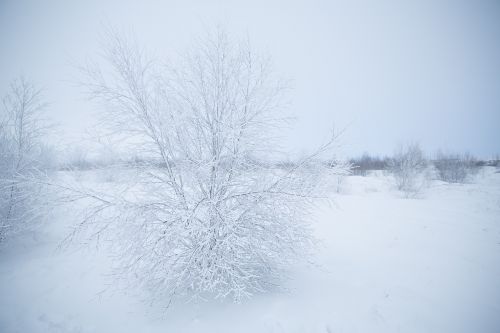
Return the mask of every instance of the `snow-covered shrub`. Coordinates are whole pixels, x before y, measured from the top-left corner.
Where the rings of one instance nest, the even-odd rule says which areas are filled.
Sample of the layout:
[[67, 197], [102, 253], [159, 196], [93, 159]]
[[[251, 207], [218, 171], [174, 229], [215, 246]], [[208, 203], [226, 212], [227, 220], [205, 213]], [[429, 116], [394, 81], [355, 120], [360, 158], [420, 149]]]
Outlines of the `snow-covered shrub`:
[[32, 228], [46, 212], [40, 202], [42, 198], [41, 192], [43, 188], [40, 184], [26, 179], [32, 179], [36, 175], [53, 167], [53, 156], [50, 147], [44, 144], [42, 140], [46, 127], [46, 123], [43, 119], [43, 110], [45, 106], [42, 100], [40, 91], [23, 79], [12, 82], [10, 92], [3, 98], [3, 106], [0, 116], [0, 242], [9, 238], [13, 235]]
[[286, 168], [278, 168], [271, 162], [278, 153], [273, 142], [274, 130], [283, 124], [276, 112], [282, 107], [283, 85], [273, 77], [268, 60], [254, 55], [246, 43], [235, 45], [220, 31], [215, 36], [199, 41], [178, 66], [161, 66], [126, 39], [111, 33], [105, 55], [110, 73], [95, 67], [87, 67], [84, 72], [89, 76], [88, 87], [91, 97], [103, 102], [107, 111], [103, 124], [137, 161], [126, 166], [134, 169], [139, 177], [123, 188], [116, 184], [107, 192], [79, 188], [67, 193], [84, 197], [94, 202], [82, 226], [89, 227], [95, 235], [111, 237], [117, 251], [118, 265], [123, 274], [131, 276], [152, 289], [155, 298], [169, 299], [174, 296], [185, 295], [200, 297], [231, 297], [238, 300], [279, 286], [290, 264], [306, 256], [314, 242], [308, 217], [317, 199], [325, 198], [334, 187], [333, 176], [344, 173], [349, 167], [337, 161], [327, 165], [321, 159], [332, 155], [336, 134], [317, 150]]
[[439, 152], [436, 158], [433, 162], [434, 166], [436, 169], [438, 178], [443, 181], [451, 183], [464, 183], [478, 172], [478, 164], [475, 158], [468, 154], [461, 155], [459, 154], [446, 154]]
[[413, 196], [419, 193], [426, 183], [427, 179], [426, 175], [427, 161], [424, 156], [423, 152], [418, 144], [413, 143], [403, 146], [399, 146], [389, 163], [389, 168], [394, 178], [397, 189], [403, 192], [407, 198]]

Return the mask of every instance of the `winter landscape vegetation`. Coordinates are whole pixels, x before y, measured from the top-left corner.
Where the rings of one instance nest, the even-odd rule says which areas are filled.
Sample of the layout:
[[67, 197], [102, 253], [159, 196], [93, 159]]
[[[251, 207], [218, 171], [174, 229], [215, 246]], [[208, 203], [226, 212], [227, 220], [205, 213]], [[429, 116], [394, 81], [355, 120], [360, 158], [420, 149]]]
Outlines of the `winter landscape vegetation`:
[[[489, 332], [500, 332], [500, 64], [499, 60], [500, 6], [493, 2], [396, 5], [386, 1], [378, 5], [274, 3], [262, 18], [263, 28], [243, 20], [245, 30], [230, 20], [239, 15], [259, 16], [265, 4], [235, 6], [222, 2], [209, 8], [199, 3], [148, 4], [100, 5], [92, 2], [80, 8], [54, 1], [48, 9], [31, 2], [0, 4], [0, 18], [12, 15], [2, 23], [1, 41], [10, 48], [0, 60], [4, 72], [0, 120], [0, 332]], [[363, 22], [360, 32], [350, 32], [337, 42], [358, 56], [360, 42], [379, 55], [365, 58], [339, 58], [321, 64], [307, 61], [290, 51], [289, 41], [262, 37], [281, 23], [293, 25], [296, 14], [301, 32], [285, 31], [305, 43], [314, 31], [334, 43], [339, 30], [353, 28], [338, 12], [347, 13], [354, 22]], [[86, 53], [55, 32], [67, 45], [64, 70], [50, 66], [44, 55], [57, 55], [60, 49], [33, 45], [37, 20], [55, 19], [54, 27], [80, 33], [95, 41]], [[398, 27], [427, 41], [413, 49], [423, 53], [413, 58], [421, 68], [403, 67], [412, 78], [397, 75], [401, 64], [385, 63], [385, 55], [397, 60], [407, 59], [405, 38], [395, 34]], [[179, 19], [192, 34], [179, 33], [163, 54], [161, 37], [145, 34], [148, 18], [167, 35]], [[333, 64], [343, 59], [344, 64], [365, 64], [356, 75], [374, 83], [378, 96]], [[455, 54], [457, 43], [475, 43], [475, 52]], [[95, 13], [112, 15], [84, 24], [76, 19]], [[372, 100], [373, 105], [332, 102], [330, 96], [348, 100]], [[381, 13], [387, 16], [386, 26], [368, 34]], [[373, 37], [397, 49], [396, 54], [370, 42]], [[430, 106], [432, 112], [418, 115], [413, 103]], [[166, 23], [154, 11], [169, 10], [172, 23]], [[313, 82], [303, 73], [328, 73]], [[370, 120], [361, 123], [345, 117], [352, 113]], [[342, 22], [327, 29], [320, 24], [335, 19]], [[337, 87], [344, 94], [324, 93], [326, 87]], [[283, 70], [289, 68], [299, 76], [291, 80]], [[300, 78], [313, 85], [313, 94], [303, 86]], [[324, 59], [316, 47], [309, 56]], [[392, 17], [409, 17], [408, 24]], [[457, 38], [457, 28], [468, 33]], [[425, 30], [419, 19], [430, 21]], [[458, 58], [452, 64], [445, 55]], [[336, 115], [343, 121], [333, 126]], [[196, 13], [198, 22], [187, 19]]]

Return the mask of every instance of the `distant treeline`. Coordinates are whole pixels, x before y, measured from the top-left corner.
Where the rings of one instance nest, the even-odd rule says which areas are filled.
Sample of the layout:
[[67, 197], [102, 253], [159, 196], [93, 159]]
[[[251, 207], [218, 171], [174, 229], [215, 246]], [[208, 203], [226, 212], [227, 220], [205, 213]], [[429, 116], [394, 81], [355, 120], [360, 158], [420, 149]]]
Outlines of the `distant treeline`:
[[[468, 153], [462, 154], [458, 154], [438, 152], [433, 158], [428, 159], [427, 165], [434, 168], [437, 178], [444, 181], [459, 183], [464, 181], [468, 174], [474, 173], [475, 169], [485, 166], [495, 166], [500, 167], [500, 158], [499, 156], [486, 160], [479, 159]], [[394, 157], [383, 156], [385, 157], [375, 156], [365, 153], [359, 157], [348, 159], [352, 167], [352, 175], [366, 176], [373, 171], [391, 171], [391, 165], [393, 165]]]

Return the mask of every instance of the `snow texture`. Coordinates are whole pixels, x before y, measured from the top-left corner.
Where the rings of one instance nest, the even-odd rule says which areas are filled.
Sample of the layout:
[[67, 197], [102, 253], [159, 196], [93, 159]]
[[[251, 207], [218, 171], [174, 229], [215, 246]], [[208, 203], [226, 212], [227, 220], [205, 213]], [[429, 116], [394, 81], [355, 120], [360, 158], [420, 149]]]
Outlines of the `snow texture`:
[[131, 289], [124, 293], [112, 287], [113, 277], [109, 276], [111, 260], [105, 246], [96, 249], [71, 243], [63, 250], [57, 248], [75, 222], [71, 212], [62, 212], [33, 237], [27, 237], [5, 249], [0, 255], [0, 332], [288, 332], [498, 332], [500, 327], [500, 174], [493, 168], [485, 168], [471, 184], [450, 184], [434, 181], [419, 199], [405, 199], [393, 187], [390, 179], [380, 174], [366, 177], [346, 176], [333, 206], [323, 206], [315, 213], [314, 232], [323, 241], [312, 265], [299, 265], [294, 268], [286, 292], [267, 293], [238, 304], [225, 300], [185, 303], [179, 302], [168, 308], [157, 303], [150, 305], [141, 301], [141, 289]]

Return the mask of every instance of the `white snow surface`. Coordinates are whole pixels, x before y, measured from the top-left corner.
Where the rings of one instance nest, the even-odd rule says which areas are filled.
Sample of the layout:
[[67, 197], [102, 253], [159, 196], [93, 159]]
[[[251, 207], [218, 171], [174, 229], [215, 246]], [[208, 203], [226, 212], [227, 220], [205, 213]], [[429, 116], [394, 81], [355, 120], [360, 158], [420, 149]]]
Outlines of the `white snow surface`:
[[390, 185], [390, 178], [380, 174], [367, 177], [350, 176], [343, 181], [341, 192], [334, 197], [334, 204], [321, 206], [314, 217], [317, 235], [322, 241], [312, 263], [293, 268], [287, 283], [288, 291], [256, 296], [237, 305], [229, 301], [178, 302], [167, 308], [160, 303], [148, 304], [136, 294], [141, 291], [122, 292], [107, 287], [114, 282], [109, 275], [110, 261], [105, 250], [73, 244], [62, 250], [57, 247], [76, 221], [68, 212], [57, 214], [35, 235], [8, 244], [0, 251], [0, 332], [107, 332], [385, 332], [500, 332], [500, 172], [493, 168], [485, 168], [472, 183], [460, 185], [432, 182], [418, 198], [406, 199]]

